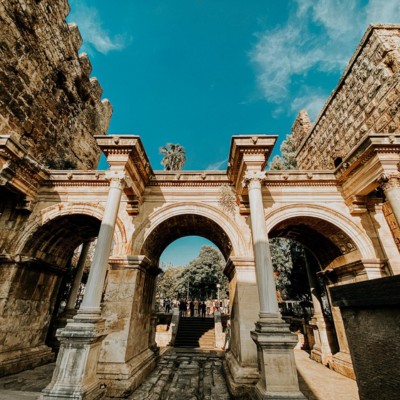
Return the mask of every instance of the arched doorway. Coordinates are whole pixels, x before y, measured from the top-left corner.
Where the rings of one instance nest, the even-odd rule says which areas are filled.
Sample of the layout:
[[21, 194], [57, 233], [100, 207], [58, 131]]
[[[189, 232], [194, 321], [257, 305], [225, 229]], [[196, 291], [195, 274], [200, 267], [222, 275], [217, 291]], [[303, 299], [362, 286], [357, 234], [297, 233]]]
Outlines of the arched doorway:
[[[218, 208], [199, 203], [181, 203], [166, 206], [147, 216], [134, 232], [131, 242], [131, 255], [112, 258], [105, 296], [104, 312], [106, 317], [115, 321], [111, 332], [103, 343], [98, 372], [99, 376], [113, 386], [116, 394], [128, 389], [133, 390], [154, 367], [156, 356], [154, 316], [153, 309], [156, 279], [159, 272], [159, 262], [161, 254], [168, 245], [179, 238], [192, 235], [204, 237], [214, 243], [221, 252], [226, 262], [225, 272], [230, 282], [230, 297], [232, 325], [232, 343], [230, 351], [235, 377], [239, 375], [247, 382], [254, 384], [258, 377], [256, 346], [248, 333], [253, 327], [258, 315], [259, 307], [254, 262], [252, 252], [249, 227], [239, 228], [235, 221]], [[124, 375], [124, 380], [117, 380], [110, 377], [116, 374], [119, 376]], [[122, 292], [128, 296], [122, 300]]]
[[4, 374], [13, 373], [45, 363], [53, 359], [54, 355], [50, 348], [54, 340], [54, 334], [49, 334], [52, 321], [54, 321], [61, 299], [60, 295], [64, 290], [67, 283], [65, 278], [74, 276], [71, 267], [71, 259], [75, 249], [83, 243], [93, 240], [97, 236], [100, 225], [99, 219], [89, 215], [77, 213], [78, 214], [57, 215], [40, 224], [33, 222], [24, 233], [26, 235], [15, 240], [14, 247], [15, 256], [9, 262], [6, 270], [9, 286], [8, 301], [5, 307], [5, 315], [9, 316], [7, 324], [7, 336], [15, 339], [5, 341], [1, 351], [5, 367], [2, 372]]
[[[310, 322], [314, 332], [315, 342], [311, 351], [311, 357], [318, 361], [330, 366], [334, 370], [354, 379], [354, 374], [340, 310], [335, 307], [331, 307], [333, 324], [331, 324], [324, 310], [325, 306], [318, 288], [317, 279], [322, 279], [325, 285], [329, 300], [329, 288], [342, 283], [365, 279], [367, 275], [364, 259], [366, 249], [372, 251], [365, 242], [362, 234], [354, 235], [357, 229], [350, 221], [346, 222], [344, 217], [335, 219], [334, 213], [320, 207], [316, 208], [315, 213], [311, 210], [297, 210], [293, 207], [290, 211], [286, 210], [273, 214], [271, 220], [274, 220], [274, 224], [267, 220], [270, 238], [286, 238], [301, 244], [305, 248], [307, 272], [314, 309], [314, 315]], [[336, 345], [335, 336], [337, 339], [338, 345]]]

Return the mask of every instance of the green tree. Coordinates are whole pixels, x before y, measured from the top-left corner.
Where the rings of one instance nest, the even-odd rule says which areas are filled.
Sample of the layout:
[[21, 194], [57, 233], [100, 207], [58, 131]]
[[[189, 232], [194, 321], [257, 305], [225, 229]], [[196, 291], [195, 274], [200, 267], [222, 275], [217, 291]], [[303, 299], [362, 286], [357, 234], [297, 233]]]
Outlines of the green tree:
[[295, 155], [296, 154], [296, 150], [293, 139], [292, 135], [287, 135], [285, 139], [280, 146], [281, 156], [277, 155], [274, 157], [270, 165], [270, 170], [286, 170], [297, 169], [297, 163]]
[[186, 160], [186, 156], [184, 147], [178, 144], [168, 143], [167, 142], [167, 146], [160, 147], [160, 153], [164, 156], [161, 163], [164, 167], [164, 170], [169, 170], [173, 171], [182, 169]]
[[310, 298], [310, 292], [305, 262], [305, 254], [304, 247], [299, 243], [289, 239], [281, 238], [274, 238], [270, 240], [270, 245], [272, 261], [276, 278], [276, 283], [277, 289], [280, 293], [283, 300], [301, 300], [305, 298]]
[[170, 263], [169, 266], [163, 273], [158, 276], [157, 281], [157, 286], [156, 293], [157, 297], [162, 298], [168, 298], [172, 299], [177, 297], [178, 288], [177, 288], [180, 284], [181, 275], [184, 268], [183, 266], [173, 267]]
[[200, 251], [198, 257], [190, 262], [186, 268], [182, 272], [182, 274], [179, 289], [181, 294], [186, 296], [188, 284], [190, 297], [204, 299], [208, 297], [216, 298], [218, 290], [217, 288], [217, 284], [221, 284], [220, 291], [220, 298], [226, 298], [229, 287], [229, 282], [223, 273], [225, 265], [225, 261], [219, 250], [212, 246], [203, 246]]
[[229, 282], [223, 273], [225, 265], [225, 261], [219, 250], [212, 246], [203, 246], [200, 251], [198, 256], [185, 267], [169, 267], [159, 276], [157, 284], [157, 293], [158, 297], [164, 297], [174, 298], [187, 296], [188, 286], [190, 298], [206, 299], [208, 297], [217, 298], [217, 284], [221, 284], [220, 291], [220, 299], [227, 298], [227, 293], [229, 289]]

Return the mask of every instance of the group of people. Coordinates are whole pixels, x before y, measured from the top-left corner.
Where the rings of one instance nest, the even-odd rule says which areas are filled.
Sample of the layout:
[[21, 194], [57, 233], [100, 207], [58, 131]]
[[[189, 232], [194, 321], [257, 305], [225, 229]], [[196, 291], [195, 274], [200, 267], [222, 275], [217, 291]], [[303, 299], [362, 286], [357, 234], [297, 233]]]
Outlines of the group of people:
[[221, 301], [219, 300], [213, 300], [201, 301], [197, 299], [183, 299], [171, 300], [167, 298], [160, 301], [160, 308], [164, 310], [166, 313], [170, 313], [173, 308], [179, 308], [180, 315], [183, 317], [189, 316], [192, 317], [205, 317], [214, 314], [218, 309], [222, 313], [229, 313], [229, 304], [227, 304], [228, 300]]
[[182, 317], [186, 317], [189, 309], [190, 317], [198, 316], [201, 316], [202, 318], [206, 318], [207, 307], [206, 303], [203, 301], [199, 302], [196, 298], [193, 302], [191, 299], [188, 303], [185, 299], [181, 299], [179, 303], [179, 309], [181, 318]]

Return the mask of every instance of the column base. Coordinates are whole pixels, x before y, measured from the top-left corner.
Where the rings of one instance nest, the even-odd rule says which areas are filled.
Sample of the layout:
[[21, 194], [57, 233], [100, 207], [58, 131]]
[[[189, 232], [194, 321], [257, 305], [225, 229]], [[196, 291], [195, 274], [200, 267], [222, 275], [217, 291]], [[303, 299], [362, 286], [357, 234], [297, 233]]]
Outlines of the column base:
[[78, 313], [74, 318], [69, 320], [66, 327], [57, 331], [57, 337], [60, 342], [60, 350], [57, 359], [56, 367], [51, 382], [42, 392], [41, 400], [59, 399], [90, 400], [97, 400], [105, 397], [105, 392], [96, 375], [101, 343], [106, 334], [105, 327], [105, 320], [101, 319], [99, 315], [81, 315]]
[[105, 383], [107, 387], [107, 397], [114, 398], [125, 398], [131, 394], [145, 379], [153, 370], [156, 367], [159, 356], [159, 352], [149, 348], [133, 358], [128, 363], [99, 363], [97, 375], [101, 382]]
[[329, 364], [329, 368], [345, 376], [354, 380], [356, 379], [354, 370], [350, 354], [344, 352], [340, 352], [333, 355], [331, 362]]
[[28, 369], [31, 369], [54, 361], [55, 355], [47, 345], [36, 346], [36, 347], [0, 353], [0, 377], [18, 373]]
[[295, 334], [291, 333], [287, 324], [283, 320], [276, 316], [267, 321], [266, 318], [256, 323], [256, 329], [251, 332], [251, 337], [257, 346], [259, 369], [260, 367], [260, 378], [255, 389], [255, 395], [257, 399], [277, 399], [281, 400], [286, 399], [306, 399], [299, 389], [297, 371], [294, 356], [294, 348], [299, 340]]
[[254, 367], [248, 366], [245, 367], [241, 366], [239, 362], [232, 352], [231, 350], [226, 353], [225, 360], [223, 366], [226, 378], [226, 381], [230, 394], [236, 397], [241, 397], [250, 394], [254, 393], [254, 388], [256, 384], [260, 377], [256, 364]]

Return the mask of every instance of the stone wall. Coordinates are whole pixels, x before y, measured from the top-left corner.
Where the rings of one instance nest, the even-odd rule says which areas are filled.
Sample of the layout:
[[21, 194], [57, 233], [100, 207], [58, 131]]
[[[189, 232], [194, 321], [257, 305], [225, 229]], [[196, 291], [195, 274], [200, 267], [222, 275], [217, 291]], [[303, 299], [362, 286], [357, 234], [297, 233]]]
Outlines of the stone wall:
[[331, 289], [331, 293], [333, 304], [340, 307], [345, 327], [361, 399], [392, 399], [397, 398], [400, 391], [400, 374], [398, 364], [400, 357], [399, 343], [400, 331], [400, 276], [396, 276], [335, 287]]
[[0, 4], [0, 134], [15, 133], [19, 138], [21, 144], [40, 162], [57, 169], [69, 168], [90, 169], [96, 167], [100, 152], [93, 138], [93, 134], [106, 134], [112, 110], [110, 103], [106, 100], [101, 101], [102, 90], [97, 80], [89, 77], [91, 70], [91, 64], [86, 54], [77, 55], [82, 41], [77, 25], [66, 23], [65, 19], [69, 11], [68, 0], [6, 0]]
[[322, 169], [333, 169], [359, 142], [364, 135], [374, 133], [385, 133], [400, 132], [400, 25], [372, 25], [366, 32], [357, 50], [348, 65], [337, 87], [325, 104], [315, 123], [311, 126], [307, 115], [303, 110], [298, 116], [293, 126], [293, 135], [297, 149], [297, 158], [299, 169], [317, 170]]

